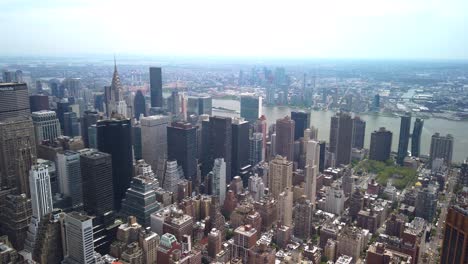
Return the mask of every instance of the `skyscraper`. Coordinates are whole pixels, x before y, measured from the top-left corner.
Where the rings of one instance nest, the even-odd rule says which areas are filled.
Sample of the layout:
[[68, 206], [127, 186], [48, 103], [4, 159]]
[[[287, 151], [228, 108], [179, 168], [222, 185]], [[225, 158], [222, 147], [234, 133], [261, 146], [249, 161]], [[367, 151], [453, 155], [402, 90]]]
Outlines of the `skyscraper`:
[[92, 125], [96, 124], [99, 119], [99, 115], [98, 112], [92, 111], [85, 111], [83, 116], [81, 120], [81, 136], [82, 136], [85, 147], [89, 147], [89, 129]]
[[453, 149], [454, 139], [452, 135], [448, 133], [445, 137], [440, 135], [440, 133], [436, 133], [432, 136], [431, 140], [430, 153], [430, 160], [431, 162], [437, 158], [442, 158], [446, 164], [450, 165], [452, 161]]
[[30, 109], [29, 102], [28, 89], [25, 83], [0, 83], [0, 121], [4, 120], [8, 118], [21, 117], [30, 117]]
[[28, 230], [32, 213], [31, 204], [31, 200], [24, 194], [17, 195], [9, 194], [2, 198], [2, 203], [3, 207], [0, 213], [0, 232], [8, 236], [11, 241], [14, 248], [21, 251], [24, 247], [25, 241], [27, 237]]
[[67, 112], [65, 113], [64, 114], [64, 126], [63, 124], [64, 131], [64, 135], [67, 136], [72, 137], [79, 136], [80, 134], [80, 126], [77, 115], [75, 112]]
[[353, 140], [352, 147], [355, 148], [359, 149], [363, 149], [364, 147], [365, 136], [366, 122], [359, 117], [357, 115], [354, 119], [353, 130], [354, 128], [353, 135]]
[[369, 159], [372, 160], [380, 161], [384, 162], [390, 158], [391, 149], [392, 143], [392, 132], [387, 130], [382, 126], [378, 131], [374, 131], [371, 135], [370, 151], [369, 155]]
[[311, 203], [314, 209], [315, 207], [316, 197], [317, 179], [318, 173], [319, 175], [320, 144], [318, 141], [312, 140], [305, 138], [306, 141], [305, 146], [306, 153], [305, 164], [305, 194], [307, 198]]
[[281, 225], [292, 227], [293, 219], [293, 193], [290, 188], [286, 187], [284, 191], [279, 194], [278, 199], [278, 219], [281, 223]]
[[106, 109], [108, 117], [113, 117], [118, 116], [121, 118], [128, 118], [127, 111], [127, 104], [124, 97], [123, 93], [123, 89], [117, 69], [116, 63], [114, 57], [114, 71], [110, 88], [105, 89], [106, 95], [107, 109]]
[[146, 103], [145, 98], [141, 90], [138, 90], [135, 95], [134, 102], [134, 110], [135, 114], [134, 117], [138, 120], [140, 119], [140, 115], [146, 116]]
[[281, 156], [276, 156], [269, 164], [268, 186], [270, 194], [275, 198], [278, 198], [279, 194], [287, 187], [292, 188], [292, 172], [293, 166], [292, 162]]
[[455, 205], [448, 209], [447, 215], [445, 223], [444, 234], [442, 249], [441, 260], [440, 264], [457, 264], [468, 263], [468, 210], [459, 205]]
[[338, 166], [342, 164], [346, 165], [351, 162], [351, 151], [353, 139], [354, 125], [354, 121], [349, 113], [340, 112], [331, 118], [330, 139], [330, 152], [335, 154], [335, 164]]
[[29, 171], [32, 165], [36, 160], [36, 148], [33, 124], [29, 118], [23, 117], [19, 117], [6, 120], [0, 120], [0, 175], [1, 185], [8, 188], [12, 188], [17, 187], [19, 193], [26, 193], [29, 197], [29, 183], [28, 179]]
[[156, 115], [152, 116], [144, 117], [140, 119], [141, 127], [142, 153], [142, 158], [151, 165], [154, 171], [157, 171], [161, 168], [158, 168], [158, 164], [161, 164], [167, 157], [167, 128], [170, 123], [170, 117], [161, 115]]
[[82, 208], [83, 204], [83, 188], [81, 175], [80, 156], [78, 152], [72, 151], [65, 151], [65, 152], [57, 154], [56, 162], [59, 179], [60, 187], [59, 185], [60, 192], [66, 196], [71, 198], [72, 203], [72, 207], [78, 210]]
[[159, 67], [150, 67], [149, 71], [150, 77], [150, 81], [151, 103], [151, 107], [163, 107], [162, 83], [162, 77], [161, 68]]
[[411, 118], [411, 114], [409, 113], [404, 114], [406, 115], [401, 116], [401, 121], [399, 139], [397, 158], [397, 162], [399, 165], [403, 165], [404, 159], [407, 156], [409, 139], [410, 138]]
[[242, 168], [249, 164], [249, 156], [250, 152], [249, 145], [246, 143], [249, 142], [249, 129], [250, 127], [249, 122], [245, 121], [241, 118], [234, 118], [232, 122], [232, 153], [231, 160], [232, 158], [231, 171], [231, 176], [238, 176]]
[[277, 154], [287, 158], [289, 161], [293, 161], [294, 145], [294, 140], [295, 122], [288, 116], [282, 119], [278, 119], [276, 122], [276, 144], [275, 149]]
[[84, 209], [87, 213], [97, 216], [102, 216], [114, 210], [114, 197], [112, 175], [112, 160], [111, 155], [103, 152], [100, 152], [94, 149], [87, 149], [80, 151], [80, 159], [81, 175], [83, 183], [83, 189], [85, 193], [83, 197]]
[[312, 217], [313, 207], [309, 200], [308, 201], [304, 195], [299, 200], [294, 207], [294, 236], [303, 239], [308, 239], [311, 233]]
[[49, 110], [49, 99], [47, 95], [44, 95], [41, 94], [37, 95], [31, 95], [29, 96], [29, 100], [30, 104], [31, 112], [34, 112], [44, 110]]
[[259, 162], [263, 160], [263, 137], [262, 133], [253, 133], [253, 134], [250, 138], [250, 142], [249, 146], [250, 148], [249, 157], [249, 161], [252, 166], [256, 166]]
[[52, 142], [59, 136], [61, 136], [61, 132], [59, 120], [58, 120], [55, 112], [53, 111], [44, 110], [37, 112], [32, 112], [32, 116], [37, 144], [40, 144], [44, 140], [48, 140]]
[[178, 164], [176, 160], [168, 160], [165, 164], [165, 171], [163, 177], [161, 181], [161, 184], [164, 190], [175, 193], [177, 193], [177, 186], [181, 179], [183, 179], [183, 171], [181, 167]]
[[261, 116], [262, 98], [257, 96], [249, 95], [242, 95], [240, 99], [240, 116], [249, 122], [253, 123], [254, 122]]
[[92, 218], [88, 216], [74, 211], [65, 215], [65, 224], [66, 254], [65, 258], [64, 263], [71, 264], [79, 263], [82, 264], [95, 264], [93, 237], [93, 229]]
[[420, 156], [421, 138], [424, 122], [424, 120], [420, 118], [416, 118], [415, 123], [414, 121], [413, 132], [411, 138], [411, 155], [415, 157], [419, 157]]
[[212, 189], [213, 195], [215, 195], [219, 197], [219, 201], [222, 205], [223, 204], [226, 196], [226, 187], [227, 189], [226, 180], [226, 163], [225, 163], [223, 158], [216, 158], [214, 162], [213, 169], [211, 173], [212, 184]]
[[98, 147], [99, 151], [107, 153], [111, 155], [112, 159], [113, 188], [114, 192], [114, 208], [119, 211], [120, 205], [122, 199], [125, 194], [126, 189], [130, 186], [130, 182], [132, 177], [132, 155], [131, 132], [131, 125], [130, 120], [126, 119], [120, 120], [112, 119], [114, 120], [106, 120], [100, 121], [96, 124], [97, 128]]
[[228, 182], [232, 180], [231, 171], [232, 139], [232, 131], [231, 118], [227, 117], [216, 116], [210, 117], [209, 124], [203, 123], [203, 133], [205, 134], [203, 139], [203, 147], [208, 149], [203, 156], [204, 162], [203, 166], [211, 170], [215, 158], [223, 158], [226, 163], [226, 179]]
[[294, 120], [295, 125], [294, 134], [294, 140], [298, 140], [299, 138], [303, 137], [305, 129], [310, 128], [310, 112], [296, 111], [292, 111], [291, 114], [291, 119]]
[[190, 180], [194, 183], [196, 182], [197, 170], [197, 154], [198, 150], [197, 139], [197, 128], [188, 123], [179, 122], [175, 122], [167, 127], [167, 137], [168, 159], [177, 160], [177, 162], [183, 169], [186, 179]]

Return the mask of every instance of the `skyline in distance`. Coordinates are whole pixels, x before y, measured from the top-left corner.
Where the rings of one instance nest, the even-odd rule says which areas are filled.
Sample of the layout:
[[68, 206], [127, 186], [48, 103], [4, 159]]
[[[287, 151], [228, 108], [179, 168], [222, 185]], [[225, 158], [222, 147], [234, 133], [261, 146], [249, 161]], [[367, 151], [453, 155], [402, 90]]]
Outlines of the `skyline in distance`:
[[127, 1], [109, 1], [73, 0], [69, 1], [47, 0], [39, 2], [31, 0], [3, 0], [0, 4], [0, 21], [5, 25], [3, 35], [8, 37], [8, 41], [0, 42], [0, 56], [28, 56], [33, 55], [46, 56], [108, 54], [133, 54], [157, 56], [219, 57], [307, 59], [315, 58], [374, 59], [448, 59], [463, 60], [468, 59], [468, 15], [463, 11], [468, 9], [468, 2], [461, 0], [429, 0], [393, 1], [377, 0], [339, 1], [297, 1], [287, 4], [283, 1], [239, 1], [233, 2], [211, 1], [185, 1], [153, 2], [141, 0]]

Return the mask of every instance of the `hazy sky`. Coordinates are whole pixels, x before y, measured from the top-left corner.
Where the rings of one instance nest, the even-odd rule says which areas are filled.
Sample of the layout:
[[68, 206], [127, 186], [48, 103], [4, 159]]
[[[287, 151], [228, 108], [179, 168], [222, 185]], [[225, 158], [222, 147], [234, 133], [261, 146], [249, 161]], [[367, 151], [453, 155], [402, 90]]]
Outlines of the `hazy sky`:
[[223, 56], [315, 58], [360, 58], [459, 59], [468, 59], [468, 0], [306, 0], [302, 1], [246, 0], [227, 1], [221, 0], [145, 0], [0, 0], [0, 55], [36, 55], [99, 54], [142, 54], [180, 56]]

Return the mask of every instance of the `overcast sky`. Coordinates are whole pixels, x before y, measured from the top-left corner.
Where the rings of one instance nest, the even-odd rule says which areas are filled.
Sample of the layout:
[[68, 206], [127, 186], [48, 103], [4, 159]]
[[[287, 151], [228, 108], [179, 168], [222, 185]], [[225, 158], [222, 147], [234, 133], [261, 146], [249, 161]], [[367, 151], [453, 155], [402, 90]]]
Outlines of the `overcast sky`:
[[0, 0], [0, 55], [38, 55], [125, 54], [185, 56], [267, 57], [276, 58], [359, 58], [382, 59], [468, 59], [468, 0], [289, 0], [285, 1], [265, 0], [237, 0], [233, 1], [215, 0], [62, 0]]

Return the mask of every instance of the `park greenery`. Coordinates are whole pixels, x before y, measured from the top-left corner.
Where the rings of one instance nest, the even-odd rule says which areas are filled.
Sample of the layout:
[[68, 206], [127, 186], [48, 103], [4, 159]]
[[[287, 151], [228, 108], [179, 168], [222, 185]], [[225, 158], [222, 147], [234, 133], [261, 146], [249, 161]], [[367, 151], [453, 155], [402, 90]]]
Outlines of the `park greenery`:
[[383, 162], [371, 160], [364, 160], [357, 164], [354, 168], [356, 172], [361, 171], [369, 173], [373, 173], [377, 175], [375, 180], [381, 185], [386, 186], [388, 181], [391, 180], [393, 186], [395, 186], [398, 190], [402, 190], [410, 184], [414, 184], [417, 179], [417, 170], [410, 168], [397, 166], [391, 161]]

